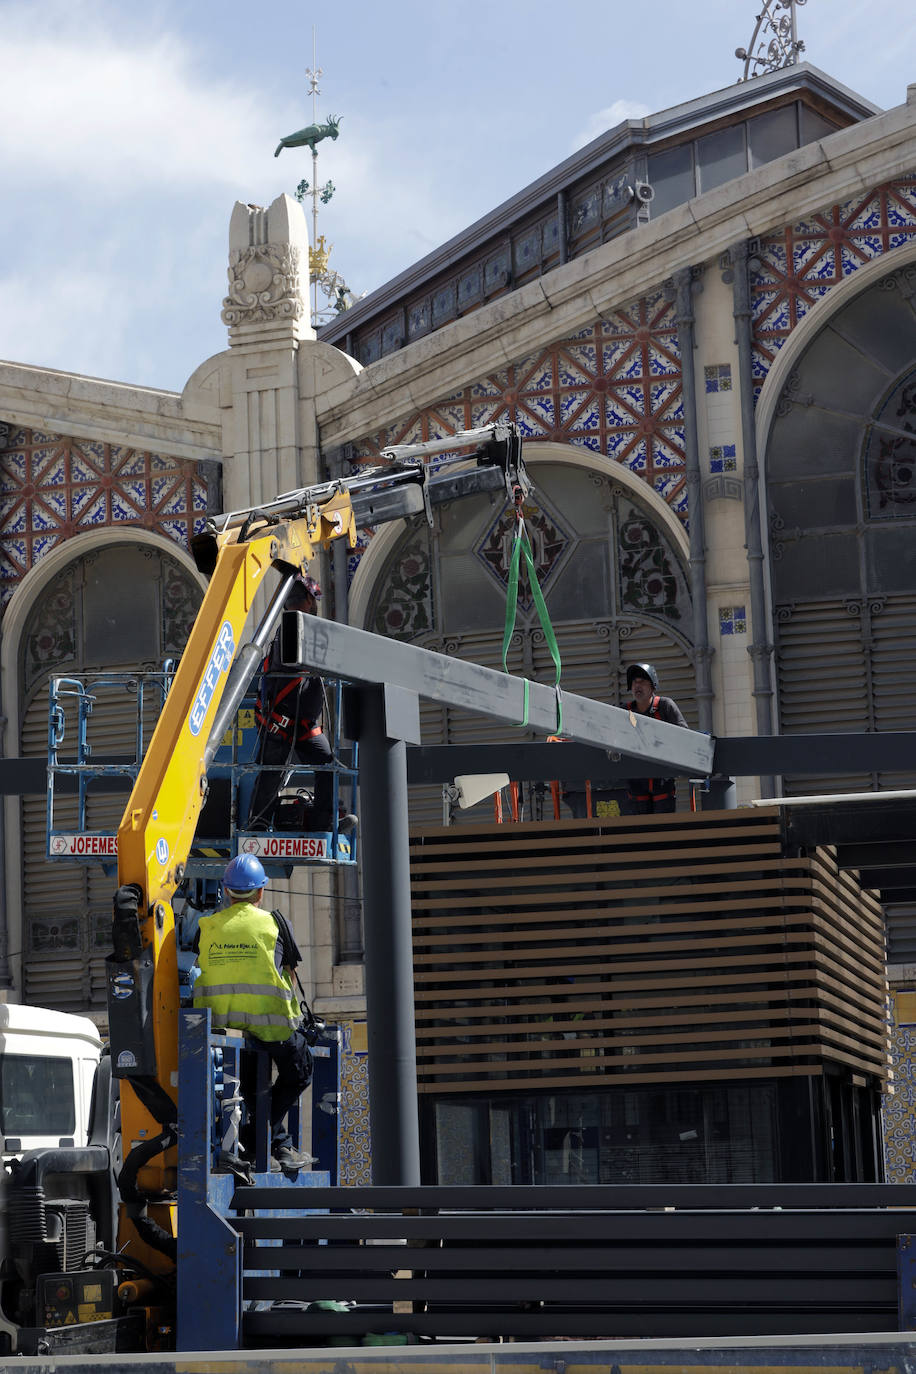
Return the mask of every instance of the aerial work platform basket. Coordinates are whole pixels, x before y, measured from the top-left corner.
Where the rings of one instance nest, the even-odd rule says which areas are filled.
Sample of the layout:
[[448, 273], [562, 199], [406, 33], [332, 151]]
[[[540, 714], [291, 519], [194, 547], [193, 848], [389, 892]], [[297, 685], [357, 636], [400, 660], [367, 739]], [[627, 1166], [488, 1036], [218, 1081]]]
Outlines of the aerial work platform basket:
[[[111, 794], [123, 793], [126, 802], [173, 680], [175, 665], [168, 662], [161, 671], [100, 673], [81, 677], [54, 677], [49, 685], [47, 833], [47, 854], [50, 859], [83, 863], [98, 862], [113, 871], [117, 863], [117, 824], [98, 827], [92, 802], [108, 794], [107, 816], [111, 817]], [[218, 878], [227, 862], [238, 853], [255, 853], [270, 876], [286, 876], [297, 864], [348, 865], [356, 864], [355, 835], [340, 832], [336, 818], [330, 831], [308, 828], [316, 771], [332, 773], [333, 814], [355, 811], [357, 778], [357, 745], [340, 740], [342, 683], [337, 682], [329, 689], [327, 736], [333, 752], [333, 763], [303, 767], [294, 761], [278, 769], [276, 820], [267, 829], [248, 829], [248, 814], [256, 777], [260, 771], [254, 695], [245, 697], [223, 739], [207, 774], [208, 789], [186, 867], [189, 878]]]

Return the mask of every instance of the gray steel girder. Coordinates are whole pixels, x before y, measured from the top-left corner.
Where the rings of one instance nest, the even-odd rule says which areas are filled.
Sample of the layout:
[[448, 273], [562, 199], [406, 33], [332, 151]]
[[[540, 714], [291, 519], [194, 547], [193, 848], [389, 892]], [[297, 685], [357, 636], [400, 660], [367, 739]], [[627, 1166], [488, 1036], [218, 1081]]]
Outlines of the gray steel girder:
[[[304, 664], [327, 676], [368, 683], [386, 683], [412, 691], [427, 699], [519, 725], [525, 721], [525, 679], [333, 622], [287, 611], [284, 624], [285, 662]], [[709, 736], [562, 691], [562, 732], [564, 737], [645, 762], [657, 774], [660, 767], [681, 775], [704, 776], [712, 772], [714, 743]], [[529, 680], [527, 727], [546, 735], [557, 731], [558, 701], [555, 688]], [[291, 616], [298, 622], [293, 634]]]

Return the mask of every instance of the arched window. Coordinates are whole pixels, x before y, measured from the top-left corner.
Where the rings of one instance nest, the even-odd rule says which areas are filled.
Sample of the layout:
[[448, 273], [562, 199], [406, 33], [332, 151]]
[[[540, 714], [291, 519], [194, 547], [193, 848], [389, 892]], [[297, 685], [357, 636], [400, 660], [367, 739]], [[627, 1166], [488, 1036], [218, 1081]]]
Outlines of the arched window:
[[[909, 269], [905, 268], [867, 287], [835, 311], [801, 353], [778, 402], [767, 445], [766, 464], [780, 733], [909, 730], [916, 691], [916, 426], [916, 323]], [[916, 776], [872, 773], [827, 778], [799, 776], [785, 779], [788, 794], [914, 786]]]
[[[193, 574], [169, 551], [150, 542], [124, 541], [96, 547], [68, 562], [36, 598], [20, 639], [19, 678], [23, 706], [20, 751], [23, 756], [47, 755], [49, 679], [57, 674], [82, 678], [93, 673], [160, 668], [165, 659], [179, 657], [203, 594]], [[110, 947], [111, 900], [116, 877], [98, 865], [47, 860], [45, 798], [29, 796], [22, 798], [23, 872], [22, 950], [24, 999], [29, 1003], [105, 1015], [104, 958]], [[101, 694], [93, 712], [93, 735], [115, 756], [133, 751], [137, 697], [126, 687], [122, 693]], [[127, 800], [123, 793], [105, 793], [89, 797], [89, 825], [92, 830], [115, 831]], [[57, 797], [54, 820], [61, 825], [76, 817], [75, 800]], [[148, 728], [154, 724], [156, 705], [150, 702]]]
[[[649, 659], [657, 665], [665, 691], [677, 699], [691, 724], [696, 722], [689, 587], [681, 555], [638, 495], [608, 475], [570, 463], [539, 461], [530, 466], [534, 487], [523, 509], [538, 576], [559, 645], [564, 690], [618, 705], [623, 698], [627, 663]], [[403, 531], [376, 581], [364, 621], [366, 629], [500, 669], [510, 560], [515, 514], [500, 500], [481, 496], [439, 508], [434, 529], [418, 518]], [[496, 721], [421, 701], [422, 736], [426, 744], [514, 741], [534, 737]], [[554, 666], [528, 587], [520, 581], [517, 620], [508, 655], [509, 672], [553, 682]], [[441, 797], [431, 789], [411, 788], [412, 820], [433, 821], [441, 817]]]

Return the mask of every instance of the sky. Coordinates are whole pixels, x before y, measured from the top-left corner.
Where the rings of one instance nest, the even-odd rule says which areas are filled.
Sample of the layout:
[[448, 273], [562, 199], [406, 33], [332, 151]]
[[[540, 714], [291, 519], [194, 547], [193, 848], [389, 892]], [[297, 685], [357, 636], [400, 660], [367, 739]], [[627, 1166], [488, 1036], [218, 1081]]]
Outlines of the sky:
[[[336, 187], [318, 222], [335, 267], [357, 297], [375, 289], [622, 119], [656, 112], [734, 83], [742, 72], [734, 49], [749, 45], [762, 0], [580, 0], [566, 7], [547, 0], [356, 0], [323, 7], [294, 0], [137, 0], [0, 0], [0, 68], [4, 100], [0, 139], [0, 359], [178, 391], [199, 363], [228, 346], [220, 311], [226, 288], [229, 218], [236, 199], [265, 206], [312, 173], [308, 149], [274, 151], [280, 138], [313, 122], [308, 70], [319, 66], [317, 117], [342, 116], [339, 139], [320, 144], [319, 181]], [[916, 10], [895, 0], [857, 0], [798, 0], [798, 31], [808, 61], [884, 109], [902, 103], [916, 75]]]

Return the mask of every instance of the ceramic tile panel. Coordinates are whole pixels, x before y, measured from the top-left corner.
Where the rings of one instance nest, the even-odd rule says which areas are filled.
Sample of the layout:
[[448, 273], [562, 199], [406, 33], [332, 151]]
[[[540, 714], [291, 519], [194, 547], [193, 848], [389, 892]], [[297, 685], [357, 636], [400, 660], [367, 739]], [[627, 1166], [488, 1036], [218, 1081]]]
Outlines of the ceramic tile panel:
[[864, 264], [910, 241], [916, 233], [916, 173], [875, 188], [862, 197], [837, 205], [758, 240], [752, 260], [757, 262], [750, 275], [754, 340], [753, 373], [758, 393], [782, 344], [814, 305], [834, 287]]
[[186, 548], [193, 533], [201, 528], [207, 507], [207, 491], [194, 462], [101, 442], [20, 429], [9, 436], [7, 449], [0, 451], [0, 606], [7, 602], [18, 584], [35, 563], [61, 541], [87, 529], [108, 525], [133, 524], [157, 532]]
[[885, 1096], [883, 1106], [883, 1126], [886, 1181], [890, 1183], [916, 1183], [916, 1024], [909, 1009], [916, 998], [913, 988], [899, 988], [891, 994], [891, 1052], [894, 1076], [894, 1090]]
[[341, 1186], [365, 1186], [371, 1184], [371, 1157], [367, 1038], [365, 1021], [340, 1020], [342, 1036], [340, 1073], [341, 1082], [339, 1128], [340, 1182]]
[[746, 607], [743, 604], [719, 608], [719, 628], [720, 636], [734, 636], [747, 634], [747, 622]]

